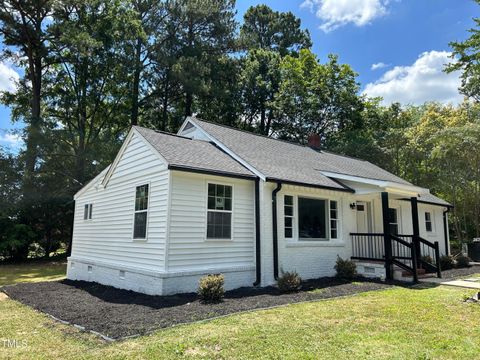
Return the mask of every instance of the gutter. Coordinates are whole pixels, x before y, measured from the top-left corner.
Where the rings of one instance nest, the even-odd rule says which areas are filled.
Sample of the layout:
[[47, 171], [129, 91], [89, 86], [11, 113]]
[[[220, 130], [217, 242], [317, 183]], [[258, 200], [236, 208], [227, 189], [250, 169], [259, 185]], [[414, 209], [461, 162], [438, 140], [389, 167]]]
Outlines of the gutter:
[[261, 281], [261, 253], [260, 255], [261, 247], [260, 221], [260, 202], [259, 189], [260, 179], [257, 177], [255, 180], [255, 240], [256, 272], [256, 279], [252, 286], [258, 286]]
[[282, 188], [282, 183], [277, 181], [277, 186], [272, 192], [272, 215], [273, 237], [273, 255], [274, 275], [274, 279], [278, 281], [278, 275], [279, 271], [278, 266], [278, 246], [277, 211], [277, 194]]
[[255, 180], [255, 175], [238, 174], [224, 171], [213, 170], [209, 170], [201, 168], [192, 167], [179, 165], [173, 165], [171, 164], [167, 166], [169, 170], [179, 171], [186, 172], [203, 174], [217, 176], [242, 179], [249, 180]]
[[355, 190], [342, 184], [337, 181], [334, 182], [338, 183], [344, 188], [339, 188], [331, 186], [313, 184], [294, 181], [290, 181], [277, 178], [267, 177], [266, 180], [268, 182], [284, 183], [285, 184], [299, 186], [312, 188], [329, 190], [343, 192], [355, 193]]
[[447, 256], [451, 255], [450, 254], [449, 247], [448, 235], [447, 224], [447, 213], [449, 213], [451, 209], [451, 207], [447, 207], [447, 210], [443, 211], [443, 222], [444, 232], [445, 250]]

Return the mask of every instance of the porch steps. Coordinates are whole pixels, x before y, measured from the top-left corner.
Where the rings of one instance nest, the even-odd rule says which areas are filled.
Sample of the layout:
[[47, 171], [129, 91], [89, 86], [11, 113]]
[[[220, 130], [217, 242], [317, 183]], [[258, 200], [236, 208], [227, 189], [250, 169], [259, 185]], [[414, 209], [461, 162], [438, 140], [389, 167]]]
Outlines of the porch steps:
[[[374, 261], [354, 260], [357, 266], [357, 272], [361, 275], [367, 277], [385, 279], [385, 272], [384, 263], [381, 261]], [[395, 280], [403, 281], [408, 282], [413, 282], [413, 274], [395, 265], [393, 275]], [[427, 273], [425, 269], [417, 269], [418, 278], [431, 278], [435, 274]]]

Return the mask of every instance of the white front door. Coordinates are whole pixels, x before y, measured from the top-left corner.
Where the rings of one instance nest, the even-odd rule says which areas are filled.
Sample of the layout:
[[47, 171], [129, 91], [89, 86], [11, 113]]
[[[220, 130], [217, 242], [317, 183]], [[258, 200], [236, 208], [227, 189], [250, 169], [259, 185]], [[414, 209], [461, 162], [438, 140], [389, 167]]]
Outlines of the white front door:
[[371, 203], [364, 201], [357, 201], [356, 204], [357, 233], [372, 233], [371, 207]]

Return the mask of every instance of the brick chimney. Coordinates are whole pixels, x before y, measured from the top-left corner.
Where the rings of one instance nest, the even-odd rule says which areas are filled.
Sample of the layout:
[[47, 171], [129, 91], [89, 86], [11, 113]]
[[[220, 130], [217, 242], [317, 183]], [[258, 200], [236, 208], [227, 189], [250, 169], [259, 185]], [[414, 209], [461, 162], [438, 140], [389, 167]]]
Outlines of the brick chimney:
[[310, 134], [308, 137], [308, 146], [313, 149], [316, 150], [320, 150], [321, 146], [321, 142], [320, 135], [318, 134]]

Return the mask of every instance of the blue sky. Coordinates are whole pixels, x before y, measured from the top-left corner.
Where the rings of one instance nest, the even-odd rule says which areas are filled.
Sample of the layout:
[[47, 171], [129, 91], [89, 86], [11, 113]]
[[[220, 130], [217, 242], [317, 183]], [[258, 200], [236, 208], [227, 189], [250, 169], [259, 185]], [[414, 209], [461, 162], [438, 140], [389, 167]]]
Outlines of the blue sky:
[[[244, 13], [250, 6], [264, 3], [277, 11], [291, 11], [302, 20], [302, 26], [310, 31], [313, 42], [313, 50], [323, 63], [329, 53], [337, 54], [341, 62], [350, 64], [359, 75], [358, 79], [362, 86], [362, 91], [372, 96], [383, 96], [385, 104], [397, 101], [404, 103], [420, 104], [429, 100], [433, 100], [448, 103], [457, 103], [462, 100], [457, 90], [459, 83], [459, 74], [445, 74], [441, 71], [445, 63], [449, 61], [449, 41], [462, 40], [468, 36], [467, 29], [473, 27], [472, 17], [480, 17], [480, 7], [472, 0], [288, 0], [267, 0], [263, 1], [245, 0], [237, 0], [237, 18], [241, 22]], [[0, 106], [0, 145], [6, 146], [15, 151], [21, 144], [18, 137], [11, 133], [12, 128], [20, 128], [22, 124], [11, 124], [9, 109]], [[0, 63], [0, 90], [12, 89], [11, 78], [19, 77], [9, 63]]]

